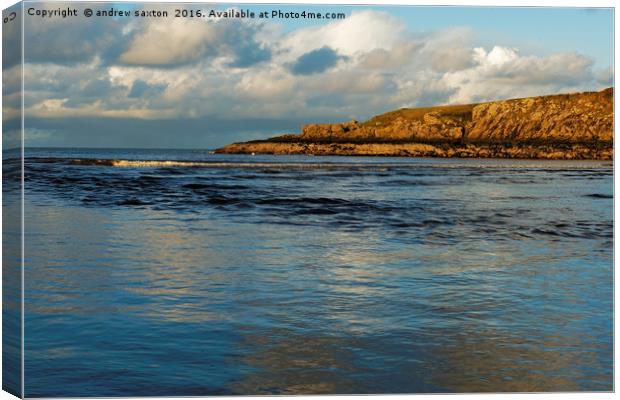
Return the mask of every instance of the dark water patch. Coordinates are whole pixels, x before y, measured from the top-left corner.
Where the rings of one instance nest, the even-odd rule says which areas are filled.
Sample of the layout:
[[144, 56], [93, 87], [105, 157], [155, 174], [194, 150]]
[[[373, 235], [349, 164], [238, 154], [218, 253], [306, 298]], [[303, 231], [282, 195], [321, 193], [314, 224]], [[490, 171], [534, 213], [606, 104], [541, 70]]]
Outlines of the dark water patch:
[[117, 205], [126, 206], [140, 206], [149, 205], [150, 203], [141, 200], [136, 198], [129, 198], [120, 201], [116, 203]]
[[329, 208], [302, 208], [294, 211], [295, 214], [300, 215], [334, 215], [339, 213], [338, 210]]
[[521, 177], [523, 178], [513, 177], [502, 176], [500, 177], [496, 177], [490, 178], [494, 181], [496, 181], [502, 184], [519, 185], [541, 184], [545, 182], [541, 180], [532, 179], [532, 177]]
[[207, 184], [201, 183], [190, 183], [182, 185], [182, 187], [196, 191], [212, 191], [223, 190], [228, 191], [233, 190], [237, 190], [241, 191], [250, 189], [250, 187], [245, 185], [220, 184], [216, 183], [211, 183]]
[[584, 195], [587, 197], [599, 199], [613, 199], [613, 195], [604, 194], [598, 193], [593, 193], [595, 194], [590, 194]]
[[157, 182], [163, 180], [161, 179], [166, 179], [166, 177], [161, 175], [153, 175], [143, 174], [138, 177], [139, 180], [141, 180], [149, 182]]
[[563, 170], [559, 171], [550, 171], [547, 173], [559, 173], [562, 177], [577, 178], [600, 177], [612, 176], [614, 172], [602, 170], [581, 170], [577, 171], [573, 170]]
[[2, 178], [2, 187], [3, 193], [12, 194], [16, 193], [20, 191], [22, 186], [22, 174], [21, 163], [8, 163], [3, 159]]
[[538, 227], [531, 230], [531, 234], [538, 235], [569, 238], [591, 239], [608, 238], [613, 237], [613, 223], [602, 223], [604, 224], [592, 223], [589, 224], [585, 223], [580, 224], [572, 223], [556, 223], [546, 227]]
[[447, 182], [439, 179], [435, 180], [423, 180], [393, 179], [389, 179], [378, 182], [379, 185], [384, 186], [392, 187], [415, 186], [429, 186], [450, 185], [452, 182]]
[[519, 200], [535, 200], [541, 198], [538, 196], [533, 196], [535, 195], [529, 196], [518, 195], [515, 195], [511, 196], [500, 196], [502, 197], [495, 196], [492, 198], [500, 199]]
[[187, 188], [192, 190], [196, 190], [211, 189], [212, 187], [211, 185], [198, 183], [190, 183], [192, 184], [188, 184], [182, 185], [183, 188]]
[[274, 205], [293, 206], [303, 204], [311, 204], [331, 206], [335, 206], [348, 205], [352, 203], [347, 200], [335, 198], [317, 198], [303, 197], [301, 198], [271, 198], [259, 199], [255, 202], [258, 204]]
[[239, 204], [241, 201], [237, 198], [221, 195], [214, 195], [208, 197], [207, 201], [209, 204], [218, 205], [230, 205]]
[[309, 212], [329, 214], [344, 213], [373, 212], [388, 212], [393, 210], [392, 206], [386, 203], [343, 199], [339, 198], [313, 197], [284, 198], [270, 197], [268, 198], [259, 198], [254, 200], [254, 204], [272, 207], [276, 207], [295, 212]]
[[168, 175], [183, 175], [188, 173], [188, 171], [181, 168], [172, 168], [162, 167], [164, 168], [160, 168], [156, 169], [156, 172], [161, 174]]

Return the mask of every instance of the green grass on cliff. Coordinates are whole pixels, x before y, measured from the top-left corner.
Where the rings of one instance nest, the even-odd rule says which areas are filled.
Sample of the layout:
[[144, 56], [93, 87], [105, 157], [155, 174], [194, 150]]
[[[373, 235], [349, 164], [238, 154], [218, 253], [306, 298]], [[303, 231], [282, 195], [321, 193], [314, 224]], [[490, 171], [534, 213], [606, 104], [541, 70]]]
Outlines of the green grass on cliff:
[[422, 108], [404, 108], [375, 116], [362, 124], [363, 126], [372, 127], [389, 125], [395, 120], [400, 117], [409, 120], [422, 120], [425, 114], [432, 112], [437, 112], [447, 117], [452, 117], [456, 119], [461, 119], [466, 122], [471, 121], [473, 108], [478, 104], [469, 104], [465, 105], [451, 105]]
[[[422, 120], [425, 114], [432, 112], [437, 112], [446, 117], [451, 117], [456, 119], [460, 119], [465, 122], [470, 122], [472, 118], [472, 111], [474, 107], [485, 103], [480, 103], [461, 105], [447, 105], [422, 108], [404, 108], [375, 116], [362, 124], [363, 126], [372, 127], [389, 125], [398, 118], [401, 117], [407, 120]], [[506, 100], [495, 100], [498, 101], [517, 101], [529, 98], [537, 99], [540, 98], [546, 98], [550, 99], [557, 98], [562, 98], [567, 99], [571, 97], [595, 96], [599, 96], [613, 102], [613, 87], [600, 91], [549, 95], [510, 99]]]

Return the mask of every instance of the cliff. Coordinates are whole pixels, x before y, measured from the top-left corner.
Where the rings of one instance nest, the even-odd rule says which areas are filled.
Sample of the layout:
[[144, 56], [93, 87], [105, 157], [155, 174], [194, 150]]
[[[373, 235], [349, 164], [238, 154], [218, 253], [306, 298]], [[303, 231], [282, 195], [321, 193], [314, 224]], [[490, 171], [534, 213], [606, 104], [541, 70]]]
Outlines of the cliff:
[[613, 87], [602, 91], [546, 96], [498, 101], [476, 104], [408, 109], [402, 109], [376, 116], [363, 123], [355, 121], [332, 124], [312, 124], [303, 126], [300, 135], [284, 135], [265, 140], [231, 144], [215, 151], [219, 153], [257, 153], [280, 154], [413, 156], [450, 157], [496, 157], [519, 158], [586, 159], [613, 159]]

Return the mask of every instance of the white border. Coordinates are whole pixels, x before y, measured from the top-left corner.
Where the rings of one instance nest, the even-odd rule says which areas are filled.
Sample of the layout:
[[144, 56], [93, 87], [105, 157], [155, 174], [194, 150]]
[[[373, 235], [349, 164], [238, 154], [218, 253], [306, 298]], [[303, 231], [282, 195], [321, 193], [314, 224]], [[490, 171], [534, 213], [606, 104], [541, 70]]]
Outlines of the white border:
[[[545, 6], [568, 7], [615, 7], [615, 2], [611, 0], [592, 0], [588, 1], [566, 0], [504, 0], [500, 2], [496, 0], [428, 0], [416, 1], [408, 0], [368, 1], [340, 0], [336, 1], [322, 0], [307, 1], [297, 0], [274, 1], [266, 0], [245, 0], [239, 2], [229, 1], [225, 3], [272, 4], [314, 4], [337, 5], [413, 5], [436, 6], [467, 6], [538, 7]], [[553, 393], [551, 394], [452, 394], [448, 396], [457, 396], [464, 399], [474, 399], [480, 397], [491, 400], [524, 396], [537, 399], [599, 399], [616, 398], [614, 393]], [[620, 178], [618, 172], [618, 167], [614, 159], [614, 272], [616, 263], [615, 256], [619, 246], [615, 239], [615, 223], [620, 216], [620, 212], [616, 206], [616, 191]], [[23, 332], [25, 327], [23, 323], [24, 311], [23, 293], [24, 283], [23, 265], [24, 261], [24, 231], [23, 184], [22, 187], [22, 356], [22, 378], [24, 373], [23, 364]], [[433, 399], [443, 395], [376, 395], [371, 398], [392, 399]], [[260, 399], [267, 398], [290, 399], [302, 398], [309, 400], [317, 400], [326, 398], [326, 396], [244, 396], [245, 399]], [[616, 370], [617, 363], [616, 338], [617, 314], [614, 312], [614, 387], [618, 388], [619, 379]], [[170, 2], [175, 3], [224, 3], [216, 1], [188, 1], [170, 0], [166, 1], [148, 0], [141, 0], [141, 2], [152, 3]], [[616, 71], [618, 52], [617, 53], [618, 32], [614, 29], [614, 78]], [[24, 99], [22, 95], [22, 183], [23, 179], [24, 114]], [[363, 399], [369, 396], [346, 396], [330, 395], [330, 399]], [[10, 0], [0, 0], [0, 7], [4, 9], [18, 2]], [[0, 391], [0, 400], [16, 399], [4, 391]], [[615, 272], [614, 274], [614, 310], [619, 298], [618, 294], [615, 290]], [[169, 399], [169, 397], [148, 397], [148, 399], [157, 400]], [[23, 73], [23, 24], [22, 26], [22, 77]], [[615, 132], [619, 132], [618, 128], [619, 124], [616, 117], [614, 123]], [[618, 102], [614, 103], [614, 113], [618, 116]], [[66, 0], [62, 2], [68, 2], [82, 3], [83, 1]], [[614, 28], [617, 22], [617, 16], [614, 11]], [[118, 3], [135, 1], [101, 1]], [[229, 396], [212, 396], [211, 398], [223, 398]], [[127, 397], [131, 399], [143, 399], [145, 398]], [[3, 373], [0, 367], [0, 380]], [[23, 377], [22, 379], [22, 394], [23, 392]], [[0, 109], [2, 104], [0, 95]], [[22, 92], [24, 83], [22, 79]], [[0, 225], [2, 220], [0, 212]], [[0, 317], [0, 329], [2, 325]]]

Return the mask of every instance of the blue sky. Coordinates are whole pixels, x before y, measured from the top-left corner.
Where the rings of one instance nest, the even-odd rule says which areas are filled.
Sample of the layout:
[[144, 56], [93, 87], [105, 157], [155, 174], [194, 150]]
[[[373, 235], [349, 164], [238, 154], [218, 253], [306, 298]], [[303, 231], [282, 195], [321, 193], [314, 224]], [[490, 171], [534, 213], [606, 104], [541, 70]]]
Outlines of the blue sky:
[[504, 45], [521, 46], [522, 50], [529, 49], [536, 54], [542, 55], [546, 53], [562, 51], [575, 51], [593, 57], [601, 67], [610, 67], [613, 63], [613, 11], [609, 9], [601, 9], [530, 7], [482, 8], [483, 7], [459, 8], [448, 7], [419, 8], [403, 7], [402, 13], [411, 29], [432, 30], [439, 30], [448, 26], [471, 26], [476, 32], [481, 42], [491, 44], [501, 39]]
[[[544, 54], [551, 51], [574, 51], [594, 57], [601, 66], [610, 67], [613, 63], [613, 10], [609, 8], [543, 7], [473, 7], [447, 6], [443, 7], [413, 6], [399, 6], [385, 7], [377, 6], [373, 9], [400, 16], [411, 31], [434, 31], [452, 27], [472, 27], [476, 32], [481, 43], [494, 44], [499, 37], [504, 43], [520, 46], [537, 54]], [[293, 30], [302, 27], [323, 24], [319, 21], [306, 20], [306, 21], [285, 22], [286, 29]], [[322, 5], [316, 6], [295, 5], [283, 8], [315, 11], [319, 11], [331, 8]], [[332, 7], [335, 10], [355, 10], [364, 9], [369, 7]], [[269, 6], [252, 6], [252, 10], [271, 10]], [[218, 8], [224, 9], [228, 7], [223, 5]]]
[[[99, 18], [77, 18], [60, 20], [25, 17], [25, 67], [26, 143], [30, 146], [165, 147], [213, 148], [234, 141], [264, 138], [277, 134], [295, 132], [305, 123], [367, 118], [396, 108], [463, 103], [586, 90], [598, 90], [613, 85], [613, 13], [612, 9], [440, 7], [384, 7], [243, 5], [257, 13], [268, 9], [346, 12], [345, 20], [246, 20]], [[17, 87], [9, 81], [20, 72], [15, 57], [4, 57], [4, 90], [5, 138], [16, 135], [14, 120], [18, 116]], [[171, 12], [180, 5], [110, 3], [99, 8], [148, 9], [168, 7]], [[83, 10], [81, 3], [56, 4], [52, 7], [71, 6]], [[5, 46], [11, 38], [10, 28], [4, 34]], [[218, 5], [219, 10], [232, 5]]]

